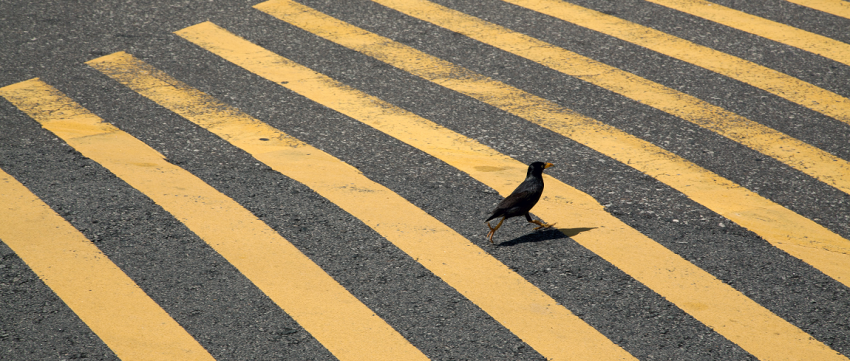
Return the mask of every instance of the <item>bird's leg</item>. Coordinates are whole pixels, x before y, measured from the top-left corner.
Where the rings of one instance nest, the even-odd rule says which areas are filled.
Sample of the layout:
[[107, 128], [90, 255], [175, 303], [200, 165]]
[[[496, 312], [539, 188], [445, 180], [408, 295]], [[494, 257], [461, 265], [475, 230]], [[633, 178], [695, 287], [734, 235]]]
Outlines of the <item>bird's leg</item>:
[[525, 216], [528, 222], [533, 223], [538, 225], [540, 227], [537, 227], [533, 230], [537, 230], [543, 228], [549, 228], [555, 225], [555, 223], [550, 224], [544, 223], [538, 220], [533, 220], [528, 212], [527, 214], [526, 212]]
[[490, 231], [487, 236], [491, 244], [495, 244], [494, 243], [492, 239], [495, 232], [495, 231], [499, 229], [506, 217], [502, 217], [499, 222], [495, 227], [490, 226], [489, 222], [485, 222], [490, 230]]

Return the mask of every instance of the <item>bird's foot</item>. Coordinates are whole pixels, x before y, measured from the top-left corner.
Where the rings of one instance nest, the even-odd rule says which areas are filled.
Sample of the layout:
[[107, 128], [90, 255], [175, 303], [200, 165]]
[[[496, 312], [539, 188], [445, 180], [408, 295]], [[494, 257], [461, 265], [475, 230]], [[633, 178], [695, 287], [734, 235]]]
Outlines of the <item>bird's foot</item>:
[[538, 225], [534, 230], [545, 229], [543, 228], [547, 229], [552, 227], [556, 225], [556, 223], [549, 224], [538, 221], [534, 220], [536, 221], [531, 221], [531, 223], [534, 223]]
[[494, 243], [492, 239], [496, 229], [495, 228], [491, 226], [489, 222], [485, 222], [487, 225], [490, 231], [488, 233], [486, 237], [490, 242], [492, 244]]

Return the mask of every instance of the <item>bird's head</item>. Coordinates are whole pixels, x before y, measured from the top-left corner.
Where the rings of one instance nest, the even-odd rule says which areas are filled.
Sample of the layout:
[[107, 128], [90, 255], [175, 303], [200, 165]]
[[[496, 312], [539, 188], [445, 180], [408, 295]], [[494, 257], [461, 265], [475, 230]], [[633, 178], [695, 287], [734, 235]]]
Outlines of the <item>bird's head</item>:
[[543, 170], [547, 168], [551, 167], [554, 165], [551, 163], [538, 162], [534, 162], [530, 164], [528, 169], [527, 176], [531, 176], [534, 175], [538, 177], [542, 175]]

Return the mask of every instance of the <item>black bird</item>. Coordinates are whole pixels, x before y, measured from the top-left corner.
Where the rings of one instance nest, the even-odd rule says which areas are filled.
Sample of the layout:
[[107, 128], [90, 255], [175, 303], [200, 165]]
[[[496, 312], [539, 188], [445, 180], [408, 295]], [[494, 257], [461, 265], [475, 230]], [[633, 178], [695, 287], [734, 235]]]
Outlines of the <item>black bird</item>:
[[[537, 224], [539, 226], [535, 230], [542, 228], [548, 228], [554, 225], [544, 223], [538, 220], [532, 220], [529, 212], [534, 205], [538, 202], [542, 194], [544, 187], [542, 176], [543, 170], [552, 166], [552, 163], [534, 162], [529, 165], [526, 178], [508, 197], [501, 201], [489, 217], [485, 221], [490, 229], [490, 231], [487, 236], [492, 245], [494, 232], [499, 229], [505, 219], [514, 217], [524, 215], [528, 222]], [[498, 217], [503, 217], [495, 227], [490, 226], [489, 221]]]

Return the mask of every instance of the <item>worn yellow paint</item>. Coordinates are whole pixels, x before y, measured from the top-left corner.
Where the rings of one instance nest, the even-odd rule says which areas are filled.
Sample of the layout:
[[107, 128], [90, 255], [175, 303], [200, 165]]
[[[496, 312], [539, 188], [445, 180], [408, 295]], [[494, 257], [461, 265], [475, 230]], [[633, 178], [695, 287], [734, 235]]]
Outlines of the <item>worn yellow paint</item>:
[[[656, 146], [590, 118], [582, 116], [551, 102], [507, 85], [332, 18], [307, 7], [288, 0], [276, 0], [257, 5], [258, 8], [322, 37], [374, 57], [411, 73], [492, 105], [559, 133], [656, 178], [683, 193], [703, 205], [762, 236], [773, 245], [805, 261], [845, 284], [850, 286], [850, 242], [815, 223], [730, 181]], [[429, 21], [440, 15], [449, 9], [429, 7], [417, 9], [416, 15], [428, 16]], [[462, 24], [466, 15], [456, 13], [448, 20], [442, 19], [440, 23]], [[405, 1], [394, 5], [426, 4], [418, 1]], [[803, 252], [793, 244], [818, 250], [811, 252]], [[258, 73], [265, 68], [250, 68]], [[271, 79], [274, 74], [259, 74]], [[412, 11], [405, 7], [399, 10]], [[386, 3], [391, 0], [377, 0]]]
[[[576, 235], [571, 229], [563, 229], [564, 234], [573, 234], [573, 239], [660, 294], [699, 320], [758, 357], [781, 359], [816, 355], [825, 359], [845, 359], [834, 351], [717, 279], [607, 213], [595, 199], [553, 178], [546, 176], [546, 193], [533, 211], [549, 223], [557, 222], [561, 226], [591, 229]], [[521, 179], [527, 167], [513, 159], [462, 135], [329, 78], [248, 42], [210, 23], [202, 23], [177, 32], [180, 36], [250, 71], [319, 103], [386, 133], [453, 166], [507, 196]], [[532, 343], [526, 334], [507, 326], [545, 356], [551, 357], [545, 347], [552, 345]], [[460, 78], [453, 78], [457, 84], [486, 93], [492, 89], [479, 87]], [[409, 58], [424, 65], [435, 65], [424, 56]], [[614, 137], [608, 140], [616, 144], [634, 142], [628, 138]], [[430, 67], [435, 74], [446, 74], [444, 69]], [[580, 359], [600, 359], [592, 349], [590, 356]], [[489, 307], [481, 306], [499, 320]], [[562, 349], [565, 344], [559, 343], [555, 351]], [[322, 28], [335, 26], [324, 22]], [[264, 8], [272, 3], [265, 3], [259, 7]], [[527, 317], [518, 313], [512, 317]], [[467, 72], [456, 76], [469, 76]], [[494, 288], [488, 291], [500, 293]]]
[[796, 4], [814, 9], [819, 11], [828, 13], [833, 15], [850, 19], [850, 2], [842, 0], [786, 0]]
[[[418, 0], [373, 0], [391, 8], [462, 34], [604, 88], [684, 119], [761, 152], [850, 195], [850, 162], [770, 128], [686, 94], [533, 38], [430, 2]], [[316, 25], [304, 21], [311, 13], [293, 13], [287, 18], [310, 31], [443, 85], [461, 91], [471, 90], [480, 93], [475, 87], [462, 87], [453, 80], [453, 73], [439, 74], [420, 63], [439, 64], [440, 68], [471, 73], [434, 57], [415, 63], [401, 55], [424, 54], [401, 44], [369, 34], [370, 41], [366, 42], [367, 35], [356, 34], [361, 40], [354, 41], [356, 30], [333, 31], [340, 26], [329, 29], [316, 29]], [[811, 91], [813, 98], [807, 100], [819, 99], [839, 112], [830, 114], [850, 123], [850, 100], [835, 95], [831, 98], [815, 90], [806, 88], [798, 82], [793, 85], [801, 91]], [[465, 83], [472, 84], [489, 83], [491, 88], [506, 86], [476, 74], [473, 79], [465, 79]], [[489, 102], [510, 107], [518, 91], [502, 91], [506, 101], [494, 100]], [[490, 94], [476, 98], [491, 99]], [[529, 102], [541, 103], [540, 98]], [[281, 2], [264, 4], [286, 4]], [[525, 110], [518, 108], [517, 114]]]
[[[11, 101], [42, 125], [87, 157], [92, 159], [147, 196], [183, 223], [232, 264], [338, 358], [344, 360], [427, 360], [424, 355], [290, 243], [240, 205], [190, 173], [166, 161], [162, 155], [142, 142], [97, 117], [42, 81], [34, 79], [11, 86]], [[115, 303], [121, 308], [129, 305]]]
[[[777, 71], [713, 49], [632, 22], [566, 2], [557, 0], [503, 0], [508, 2], [624, 40], [657, 52], [704, 68], [751, 85], [850, 125], [850, 99]], [[622, 80], [617, 77], [605, 82], [606, 72], [601, 72], [596, 76], [582, 76], [585, 68], [580, 64], [564, 64], [541, 53], [525, 54], [518, 54], [571, 75], [579, 70], [577, 77], [698, 124], [767, 154], [775, 158], [790, 159], [786, 162], [802, 164], [797, 158], [808, 158], [819, 159], [816, 149], [814, 154], [797, 155], [776, 148], [790, 141], [795, 148], [800, 147], [799, 142], [754, 122], [669, 88], [653, 89], [660, 87], [642, 79], [632, 80], [628, 83], [619, 84]], [[654, 92], [661, 90], [660, 96], [646, 98], [645, 94], [648, 90]], [[755, 141], [747, 135], [752, 133], [769, 135]], [[802, 148], [811, 153], [810, 146], [803, 144]], [[645, 89], [648, 84], [651, 88]]]
[[[367, 178], [355, 168], [318, 149], [300, 142], [280, 131], [179, 82], [166, 74], [124, 53], [118, 53], [92, 61], [93, 66], [134, 90], [237, 146], [277, 171], [307, 186], [362, 221], [469, 299], [549, 359], [633, 359], [630, 355], [530, 283], [462, 236], [387, 188]], [[181, 36], [206, 46], [223, 43], [246, 52], [239, 55], [273, 66], [282, 65], [286, 80], [295, 84], [333, 82], [309, 71], [294, 71], [289, 60], [267, 55], [262, 48], [244, 46], [247, 42], [221, 30], [210, 23], [205, 23], [176, 32]], [[352, 89], [333, 89], [325, 86], [323, 96], [340, 96], [342, 102], [349, 100]], [[390, 118], [402, 116], [394, 113], [391, 108], [370, 106], [362, 110], [376, 116], [383, 114]], [[271, 141], [258, 141], [262, 137]]]
[[[90, 241], [70, 224], [52, 210], [22, 184], [0, 168], [0, 239], [12, 249], [38, 276], [122, 360], [213, 360], [211, 355]], [[0, 95], [8, 96], [14, 102], [16, 89], [7, 87], [0, 90]]]
[[699, 17], [771, 40], [807, 51], [850, 66], [850, 45], [830, 38], [786, 25], [703, 0], [647, 0], [647, 1], [683, 12], [694, 16]]

